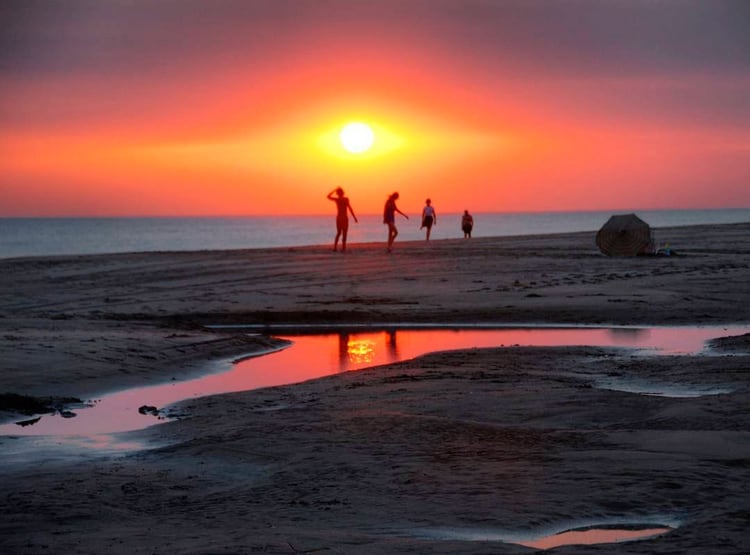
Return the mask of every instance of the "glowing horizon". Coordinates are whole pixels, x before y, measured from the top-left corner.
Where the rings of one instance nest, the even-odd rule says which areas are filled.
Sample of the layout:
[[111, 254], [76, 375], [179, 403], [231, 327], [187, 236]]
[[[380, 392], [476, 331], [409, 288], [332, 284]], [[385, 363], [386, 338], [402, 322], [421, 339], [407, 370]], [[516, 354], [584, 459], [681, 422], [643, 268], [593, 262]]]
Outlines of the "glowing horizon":
[[[75, 11], [19, 5], [8, 8], [7, 48], [0, 54], [0, 118], [0, 216], [325, 214], [331, 211], [325, 196], [335, 185], [343, 187], [360, 213], [378, 213], [388, 193], [399, 190], [403, 207], [418, 211], [428, 195], [440, 211], [531, 212], [584, 210], [733, 208], [750, 206], [750, 83], [746, 59], [738, 54], [745, 39], [730, 15], [700, 0], [689, 0], [690, 7], [629, 3], [606, 11], [586, 2], [579, 8], [562, 4], [530, 8], [512, 0], [497, 4], [443, 0], [342, 7], [337, 0], [297, 6], [294, 15], [265, 2], [225, 2], [208, 17], [197, 2], [158, 6], [138, 0], [132, 5], [81, 3]], [[357, 154], [343, 149], [338, 135], [344, 123], [366, 121], [376, 138], [371, 148]], [[690, 32], [710, 21], [723, 33], [709, 38]], [[536, 39], [540, 28], [560, 39], [554, 48]], [[592, 27], [577, 27], [577, 10], [586, 10]], [[670, 21], [670, 32], [664, 37], [659, 22]], [[659, 52], [647, 47], [659, 40]]]

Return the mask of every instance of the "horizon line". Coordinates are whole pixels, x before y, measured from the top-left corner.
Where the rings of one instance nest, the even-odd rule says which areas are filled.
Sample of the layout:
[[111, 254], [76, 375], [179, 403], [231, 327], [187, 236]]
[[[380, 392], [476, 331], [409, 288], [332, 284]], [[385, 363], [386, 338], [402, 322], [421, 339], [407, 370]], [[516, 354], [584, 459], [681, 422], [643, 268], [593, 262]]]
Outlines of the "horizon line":
[[[50, 214], [34, 215], [30, 214], [14, 215], [6, 215], [0, 214], [0, 219], [115, 219], [198, 218], [253, 218], [266, 217], [270, 218], [279, 217], [335, 217], [331, 212], [317, 212], [315, 213], [259, 213], [237, 214], [101, 214]], [[641, 208], [628, 207], [620, 208], [558, 210], [520, 210], [514, 211], [472, 210], [471, 214], [506, 214], [510, 215], [521, 214], [527, 215], [536, 214], [548, 214], [595, 213], [612, 212], [622, 213], [645, 212], [676, 212], [699, 211], [737, 211], [750, 210], [750, 205], [737, 207]], [[381, 212], [362, 212], [357, 217], [368, 216], [382, 216]], [[447, 214], [460, 215], [463, 211], [445, 211], [440, 214]]]

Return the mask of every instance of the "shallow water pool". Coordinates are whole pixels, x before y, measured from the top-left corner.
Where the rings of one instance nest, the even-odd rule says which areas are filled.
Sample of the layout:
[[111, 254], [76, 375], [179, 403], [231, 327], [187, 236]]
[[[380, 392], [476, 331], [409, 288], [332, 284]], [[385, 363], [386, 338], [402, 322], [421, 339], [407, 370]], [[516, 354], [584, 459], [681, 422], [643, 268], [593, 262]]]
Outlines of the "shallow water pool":
[[13, 436], [76, 435], [109, 434], [140, 429], [163, 421], [163, 409], [157, 415], [139, 413], [139, 407], [150, 406], [161, 409], [182, 400], [210, 395], [297, 383], [324, 376], [413, 358], [429, 352], [470, 348], [520, 346], [590, 346], [630, 348], [647, 355], [668, 355], [700, 353], [708, 339], [750, 332], [749, 326], [727, 327], [680, 327], [554, 328], [394, 329], [383, 331], [341, 331], [334, 333], [299, 335], [281, 335], [293, 343], [290, 347], [247, 359], [234, 364], [228, 361], [223, 367], [226, 371], [213, 373], [195, 379], [169, 382], [155, 386], [135, 388], [106, 395], [95, 401], [87, 408], [74, 408], [75, 417], [64, 418], [59, 415], [43, 415], [32, 425], [20, 426], [14, 422], [0, 425], [0, 435]]

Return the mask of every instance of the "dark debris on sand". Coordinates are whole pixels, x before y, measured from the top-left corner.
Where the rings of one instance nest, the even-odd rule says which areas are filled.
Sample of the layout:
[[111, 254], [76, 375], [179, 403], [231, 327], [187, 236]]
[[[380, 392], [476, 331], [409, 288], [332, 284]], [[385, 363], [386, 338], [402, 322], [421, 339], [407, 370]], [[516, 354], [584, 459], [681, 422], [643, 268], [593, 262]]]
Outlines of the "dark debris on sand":
[[36, 397], [11, 393], [0, 393], [0, 411], [26, 415], [45, 414], [65, 411], [65, 407], [70, 405], [82, 403], [81, 399], [70, 397]]

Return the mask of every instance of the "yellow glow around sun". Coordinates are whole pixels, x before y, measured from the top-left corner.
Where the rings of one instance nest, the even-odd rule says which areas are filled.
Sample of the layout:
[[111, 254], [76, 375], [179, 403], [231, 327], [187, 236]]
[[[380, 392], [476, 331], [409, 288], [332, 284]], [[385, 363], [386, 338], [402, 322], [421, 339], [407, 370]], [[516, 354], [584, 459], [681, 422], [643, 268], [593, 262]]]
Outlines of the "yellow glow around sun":
[[371, 127], [365, 123], [359, 122], [352, 122], [345, 125], [339, 134], [339, 138], [344, 149], [353, 154], [357, 154], [365, 152], [372, 147], [375, 139], [374, 133]]
[[377, 158], [404, 147], [406, 142], [403, 136], [383, 124], [370, 121], [366, 123], [362, 120], [350, 120], [323, 130], [315, 139], [318, 148], [328, 155], [343, 160], [359, 161]]

